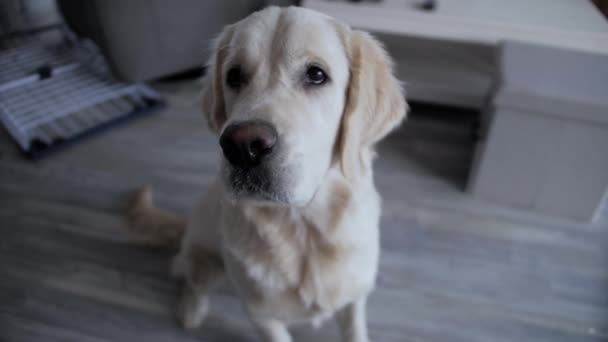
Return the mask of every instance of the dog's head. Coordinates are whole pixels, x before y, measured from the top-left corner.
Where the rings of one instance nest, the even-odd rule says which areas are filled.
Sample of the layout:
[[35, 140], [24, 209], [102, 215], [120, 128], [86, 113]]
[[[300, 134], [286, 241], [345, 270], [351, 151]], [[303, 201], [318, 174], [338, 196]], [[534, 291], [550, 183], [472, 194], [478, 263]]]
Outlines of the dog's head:
[[222, 173], [228, 193], [235, 198], [299, 206], [310, 202], [330, 167], [339, 167], [347, 179], [354, 181], [370, 168], [372, 147], [404, 118], [406, 106], [399, 82], [393, 75], [390, 60], [378, 42], [366, 33], [353, 30], [329, 17], [313, 11], [295, 7], [285, 8], [269, 7], [225, 28], [215, 41], [203, 92], [203, 109], [212, 130], [218, 133], [223, 155]]

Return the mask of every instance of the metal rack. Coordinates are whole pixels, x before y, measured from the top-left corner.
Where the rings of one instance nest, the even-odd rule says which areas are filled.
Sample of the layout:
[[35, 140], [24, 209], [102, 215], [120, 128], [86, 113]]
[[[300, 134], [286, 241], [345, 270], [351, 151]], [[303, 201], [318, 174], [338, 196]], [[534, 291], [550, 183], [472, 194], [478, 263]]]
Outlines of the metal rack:
[[31, 156], [38, 156], [51, 149], [130, 117], [158, 108], [164, 104], [160, 95], [150, 88], [142, 84], [130, 84], [114, 79], [103, 56], [92, 42], [77, 39], [63, 27], [54, 27], [37, 32], [0, 39], [0, 119], [22, 150]]

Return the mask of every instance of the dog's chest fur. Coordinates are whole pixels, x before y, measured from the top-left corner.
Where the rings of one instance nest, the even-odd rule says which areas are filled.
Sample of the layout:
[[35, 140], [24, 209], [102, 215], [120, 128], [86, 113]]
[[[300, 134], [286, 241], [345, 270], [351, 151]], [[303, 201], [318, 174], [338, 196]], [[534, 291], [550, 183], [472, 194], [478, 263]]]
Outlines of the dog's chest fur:
[[[328, 315], [372, 288], [377, 266], [377, 232], [376, 219], [365, 222], [358, 221], [357, 213], [361, 212], [360, 203], [344, 182], [333, 181], [328, 186], [306, 209], [297, 210], [289, 208], [240, 206], [227, 210], [223, 228], [225, 252], [235, 265], [230, 271], [240, 273], [232, 278], [242, 284], [236, 284], [249, 302], [259, 303], [259, 307], [277, 310], [276, 305], [285, 308], [294, 307], [292, 311], [299, 311], [299, 315], [320, 317]], [[376, 213], [372, 210], [369, 214], [373, 217]], [[295, 314], [291, 312], [282, 315]]]

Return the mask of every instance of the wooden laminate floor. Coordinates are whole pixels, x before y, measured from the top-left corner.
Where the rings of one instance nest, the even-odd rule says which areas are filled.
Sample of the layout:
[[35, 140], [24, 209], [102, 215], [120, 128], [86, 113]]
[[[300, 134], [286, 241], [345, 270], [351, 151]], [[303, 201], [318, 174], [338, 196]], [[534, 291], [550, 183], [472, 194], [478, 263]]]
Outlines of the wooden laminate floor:
[[[207, 132], [196, 102], [197, 83], [191, 81], [155, 85], [169, 98], [168, 110], [129, 123], [36, 162], [24, 161], [4, 131], [0, 133], [0, 341], [79, 341], [255, 341], [251, 326], [230, 289], [222, 289], [212, 297], [212, 315], [202, 328], [189, 332], [181, 331], [172, 314], [177, 288], [167, 275], [170, 252], [130, 245], [124, 230], [124, 213], [129, 191], [146, 182], [154, 186], [160, 205], [185, 214], [195, 198], [202, 192], [216, 170], [217, 140]], [[472, 198], [462, 192], [471, 156], [470, 121], [440, 119], [431, 113], [420, 113], [382, 144], [376, 167], [377, 184], [383, 196], [382, 240], [383, 250], [377, 288], [367, 307], [372, 341], [478, 342], [495, 341], [608, 341], [608, 217], [593, 225], [564, 221], [506, 208]], [[305, 326], [293, 328], [297, 341], [337, 341], [337, 331], [332, 322], [315, 331]]]

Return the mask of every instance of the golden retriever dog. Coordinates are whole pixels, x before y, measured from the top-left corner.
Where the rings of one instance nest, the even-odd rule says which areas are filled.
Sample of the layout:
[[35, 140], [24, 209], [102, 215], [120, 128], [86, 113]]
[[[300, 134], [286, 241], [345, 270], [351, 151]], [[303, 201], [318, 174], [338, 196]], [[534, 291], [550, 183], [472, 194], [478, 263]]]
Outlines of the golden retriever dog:
[[218, 155], [221, 161], [217, 178], [187, 221], [153, 207], [150, 189], [139, 190], [131, 210], [131, 231], [150, 243], [179, 245], [179, 251], [173, 262], [171, 273], [185, 283], [178, 307], [178, 318], [187, 329], [201, 325], [209, 310], [208, 292], [225, 277], [234, 286], [262, 340], [276, 342], [292, 341], [287, 327], [292, 323], [309, 322], [315, 325], [335, 315], [345, 341], [369, 341], [365, 315], [367, 297], [375, 286], [379, 255], [379, 222], [381, 201], [373, 180], [374, 145], [401, 122], [408, 110], [400, 83], [393, 75], [391, 61], [379, 43], [367, 33], [354, 30], [330, 17], [307, 9], [269, 7], [225, 28], [215, 41], [202, 93], [202, 108], [210, 127], [219, 137]]

